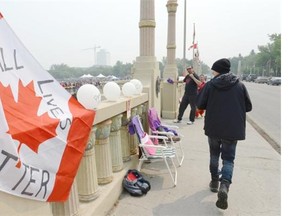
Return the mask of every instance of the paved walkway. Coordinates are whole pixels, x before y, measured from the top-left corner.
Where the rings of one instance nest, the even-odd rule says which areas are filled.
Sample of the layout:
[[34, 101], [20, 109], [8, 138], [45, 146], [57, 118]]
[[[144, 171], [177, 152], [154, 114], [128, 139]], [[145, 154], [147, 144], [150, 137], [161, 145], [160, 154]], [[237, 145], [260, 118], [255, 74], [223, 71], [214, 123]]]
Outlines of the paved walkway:
[[[246, 140], [238, 142], [236, 158], [234, 168], [233, 184], [230, 187], [228, 203], [229, 206], [227, 210], [218, 209], [215, 205], [217, 198], [217, 194], [210, 192], [208, 185], [210, 180], [209, 168], [209, 154], [207, 138], [204, 134], [203, 127], [204, 119], [196, 119], [195, 124], [189, 126], [185, 122], [189, 119], [186, 117], [181, 124], [177, 124], [180, 128], [180, 132], [185, 136], [183, 139], [183, 146], [185, 153], [185, 158], [182, 166], [178, 168], [178, 183], [176, 187], [172, 187], [171, 179], [167, 170], [160, 164], [144, 164], [141, 172], [146, 179], [150, 181], [152, 187], [146, 196], [138, 197], [133, 197], [124, 191], [120, 196], [119, 201], [109, 214], [111, 216], [177, 216], [212, 216], [216, 215], [237, 216], [274, 216], [281, 215], [281, 157], [256, 131], [249, 123], [247, 123]], [[173, 124], [171, 120], [161, 120], [165, 123]], [[163, 170], [159, 170], [159, 166], [163, 167]]]

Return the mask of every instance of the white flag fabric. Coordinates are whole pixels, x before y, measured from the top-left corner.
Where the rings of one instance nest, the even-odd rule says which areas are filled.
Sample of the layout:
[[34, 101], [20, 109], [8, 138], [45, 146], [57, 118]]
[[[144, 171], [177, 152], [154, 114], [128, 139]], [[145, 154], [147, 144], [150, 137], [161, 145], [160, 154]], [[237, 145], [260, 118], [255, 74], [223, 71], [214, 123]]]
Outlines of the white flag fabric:
[[86, 109], [73, 97], [46, 71], [41, 66], [33, 57], [17, 37], [0, 12], [0, 126], [0, 190], [7, 193], [26, 198], [42, 201], [54, 202], [67, 200], [88, 140], [95, 115], [95, 111]]

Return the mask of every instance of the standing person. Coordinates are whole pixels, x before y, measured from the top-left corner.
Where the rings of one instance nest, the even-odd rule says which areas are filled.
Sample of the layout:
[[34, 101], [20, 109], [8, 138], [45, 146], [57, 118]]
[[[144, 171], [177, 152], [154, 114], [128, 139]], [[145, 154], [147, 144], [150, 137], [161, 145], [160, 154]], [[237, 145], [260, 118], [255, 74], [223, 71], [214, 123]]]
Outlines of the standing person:
[[[206, 110], [204, 130], [208, 138], [210, 154], [210, 163], [209, 167], [211, 176], [211, 180], [209, 185], [211, 192], [218, 192], [218, 196], [216, 204], [217, 208], [228, 209], [228, 192], [232, 179], [237, 141], [245, 139], [246, 121], [246, 112], [252, 111], [252, 104], [247, 90], [244, 84], [236, 76], [229, 72], [230, 70], [230, 61], [224, 58], [215, 62], [212, 67], [212, 71], [214, 78], [207, 83], [197, 97], [197, 108]], [[222, 161], [222, 168], [220, 174], [218, 170], [220, 154]], [[220, 189], [218, 190], [220, 180]]]
[[[196, 83], [198, 87], [197, 91], [198, 95], [199, 93], [204, 87], [206, 83], [206, 76], [205, 78], [204, 74], [202, 74], [199, 76], [199, 80], [198, 80], [193, 76], [192, 78]], [[201, 116], [202, 118], [203, 116], [205, 111], [196, 107], [195, 117], [197, 118]]]
[[199, 81], [199, 79], [198, 75], [194, 72], [193, 67], [189, 66], [187, 69], [188, 74], [185, 77], [183, 81], [183, 82], [187, 83], [185, 85], [185, 90], [179, 107], [178, 118], [174, 120], [174, 123], [181, 123], [184, 112], [189, 104], [191, 108], [189, 116], [189, 121], [186, 123], [189, 125], [193, 124], [195, 119], [196, 106], [197, 86], [196, 82], [191, 78], [193, 77]]

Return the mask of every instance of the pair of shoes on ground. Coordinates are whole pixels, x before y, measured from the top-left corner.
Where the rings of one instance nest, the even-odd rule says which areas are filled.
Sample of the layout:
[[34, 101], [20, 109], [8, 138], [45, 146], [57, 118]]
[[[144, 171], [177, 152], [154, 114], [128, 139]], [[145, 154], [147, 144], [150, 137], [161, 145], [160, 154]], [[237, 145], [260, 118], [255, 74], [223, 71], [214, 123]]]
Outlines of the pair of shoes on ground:
[[[172, 122], [177, 123], [181, 123], [183, 121], [181, 120], [176, 119]], [[188, 120], [187, 125], [191, 125], [195, 122], [190, 121], [189, 122]]]
[[224, 210], [228, 208], [228, 195], [229, 187], [226, 183], [222, 183], [221, 182], [220, 187], [218, 191], [219, 184], [219, 181], [214, 180], [211, 180], [209, 184], [210, 189], [212, 192], [217, 193], [218, 192], [217, 197], [218, 195], [218, 200], [216, 202], [216, 206], [219, 208]]

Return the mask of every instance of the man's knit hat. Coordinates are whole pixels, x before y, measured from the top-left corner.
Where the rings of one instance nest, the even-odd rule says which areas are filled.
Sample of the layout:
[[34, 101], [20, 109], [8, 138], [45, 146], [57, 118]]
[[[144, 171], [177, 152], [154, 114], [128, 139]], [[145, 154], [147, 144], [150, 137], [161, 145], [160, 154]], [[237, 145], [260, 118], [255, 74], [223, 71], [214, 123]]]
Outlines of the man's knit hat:
[[213, 64], [213, 65], [211, 69], [221, 74], [228, 73], [230, 71], [230, 67], [231, 65], [229, 60], [225, 58], [222, 59], [218, 60]]

